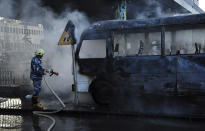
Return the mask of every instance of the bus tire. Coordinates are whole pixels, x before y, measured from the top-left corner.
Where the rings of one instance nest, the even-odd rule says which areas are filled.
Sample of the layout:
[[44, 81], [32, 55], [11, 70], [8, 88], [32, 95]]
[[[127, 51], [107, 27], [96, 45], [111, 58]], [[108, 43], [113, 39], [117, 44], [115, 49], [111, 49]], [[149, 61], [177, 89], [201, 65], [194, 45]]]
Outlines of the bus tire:
[[100, 80], [94, 80], [91, 84], [89, 90], [89, 91], [91, 94], [96, 104], [101, 105], [110, 105], [112, 100], [111, 100], [113, 92], [112, 91], [112, 86], [109, 82]]

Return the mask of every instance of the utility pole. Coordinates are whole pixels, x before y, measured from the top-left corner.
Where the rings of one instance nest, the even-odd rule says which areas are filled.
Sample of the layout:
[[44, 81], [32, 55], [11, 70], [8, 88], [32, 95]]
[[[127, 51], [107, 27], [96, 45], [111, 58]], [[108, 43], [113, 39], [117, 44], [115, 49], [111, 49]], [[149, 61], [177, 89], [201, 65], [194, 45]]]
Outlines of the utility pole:
[[[116, 19], [122, 21], [127, 20], [127, 4], [126, 0], [120, 0], [120, 3], [119, 1], [118, 6], [116, 10]], [[123, 41], [121, 45], [123, 46], [122, 52], [121, 56], [122, 55], [126, 56], [128, 51], [127, 50], [127, 38], [126, 34], [121, 34], [119, 40], [122, 41]], [[118, 53], [119, 55], [119, 52]]]
[[127, 20], [127, 4], [126, 0], [120, 0], [122, 1], [118, 3], [118, 6], [116, 12], [116, 19], [119, 20]]

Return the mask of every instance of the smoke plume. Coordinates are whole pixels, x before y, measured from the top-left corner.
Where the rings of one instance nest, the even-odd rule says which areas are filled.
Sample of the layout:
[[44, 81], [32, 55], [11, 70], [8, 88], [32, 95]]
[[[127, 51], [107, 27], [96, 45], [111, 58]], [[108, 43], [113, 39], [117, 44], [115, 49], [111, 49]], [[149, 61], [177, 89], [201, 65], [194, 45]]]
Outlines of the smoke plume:
[[[65, 27], [68, 20], [72, 21], [76, 27], [75, 34], [77, 40], [79, 40], [80, 35], [84, 29], [89, 26], [89, 21], [87, 17], [84, 13], [80, 12], [77, 10], [71, 11], [68, 4], [67, 8], [64, 12], [59, 15], [55, 14], [51, 9], [47, 7], [42, 7], [41, 0], [17, 0], [22, 4], [16, 4], [16, 0], [0, 0], [0, 16], [13, 19], [18, 18], [23, 21], [38, 24], [42, 24], [44, 27], [44, 40], [41, 44], [42, 48], [46, 51], [45, 55], [43, 59], [44, 65], [49, 65], [46, 67], [51, 68], [60, 73], [59, 77], [55, 77], [51, 78], [46, 77], [49, 84], [53, 89], [59, 93], [67, 93], [71, 92], [71, 84], [73, 83], [72, 70], [72, 57], [71, 50], [70, 46], [58, 46], [57, 44], [60, 37]], [[49, 93], [45, 87], [43, 87], [43, 93]], [[21, 67], [21, 70], [28, 68], [31, 66], [27, 67]], [[34, 55], [33, 51], [29, 52]], [[18, 12], [15, 11], [18, 10]]]
[[[159, 17], [163, 17], [172, 16], [176, 13], [178, 12], [172, 12], [168, 9], [164, 9], [164, 8], [161, 3], [157, 0], [147, 0], [142, 3], [139, 4], [143, 5], [141, 7], [136, 3], [131, 6], [132, 7], [131, 9], [134, 14], [133, 15], [134, 18], [139, 19], [155, 18]], [[137, 8], [137, 12], [136, 10]]]

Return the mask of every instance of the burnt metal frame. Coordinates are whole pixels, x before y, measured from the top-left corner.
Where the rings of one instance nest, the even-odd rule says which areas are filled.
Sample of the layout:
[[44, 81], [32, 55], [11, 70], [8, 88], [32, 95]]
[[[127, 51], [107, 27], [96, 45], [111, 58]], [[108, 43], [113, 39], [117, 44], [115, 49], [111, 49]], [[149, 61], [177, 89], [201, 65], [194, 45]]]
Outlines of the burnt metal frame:
[[[165, 81], [162, 86], [160, 85], [155, 85], [155, 87], [162, 87], [166, 84], [172, 84], [165, 86], [171, 88], [171, 90], [166, 90], [165, 95], [174, 96], [180, 96], [177, 98], [181, 99], [183, 95], [183, 99], [182, 100], [184, 104], [184, 98], [190, 97], [189, 98], [198, 100], [204, 97], [204, 89], [198, 89], [192, 93], [178, 89], [185, 84], [190, 84], [188, 77], [185, 81], [183, 76], [188, 75], [185, 73], [192, 73], [190, 78], [194, 78], [192, 79], [196, 82], [190, 85], [191, 89], [202, 85], [198, 84], [195, 84], [199, 81], [204, 83], [204, 63], [202, 58], [204, 58], [204, 54], [200, 55], [194, 55], [185, 56], [187, 55], [179, 56], [165, 56], [165, 31], [174, 31], [182, 29], [192, 29], [196, 28], [205, 27], [205, 14], [199, 14], [201, 15], [182, 16], [176, 17], [172, 17], [157, 19], [153, 19], [145, 20], [140, 22], [136, 20], [128, 21], [109, 21], [99, 22], [94, 24], [81, 35], [81, 39], [76, 51], [76, 57], [80, 68], [79, 73], [89, 76], [94, 76], [95, 78], [93, 82], [100, 80], [109, 82], [108, 79], [113, 83], [118, 85], [112, 85], [112, 88], [119, 86], [126, 89], [126, 93], [129, 91], [130, 98], [136, 98], [136, 100], [139, 100], [136, 94], [137, 88], [133, 88], [136, 90], [127, 90], [126, 86], [135, 87], [139, 87], [144, 86], [144, 81], [143, 79], [150, 80], [148, 87], [153, 87], [152, 82], [153, 78], [159, 79], [163, 77], [165, 73], [167, 78], [161, 80]], [[161, 32], [161, 52], [162, 56], [149, 56], [151, 57], [143, 56], [125, 57], [110, 59], [108, 58], [113, 56], [113, 50], [112, 46], [113, 40], [113, 33], [120, 32], [118, 33], [141, 32], [145, 33], [150, 32], [156, 32], [154, 31]], [[107, 54], [107, 58], [96, 62], [102, 62], [103, 71], [100, 66], [96, 66], [91, 59], [84, 60], [78, 58], [78, 56], [83, 40], [90, 40], [101, 39], [103, 38], [107, 40], [106, 44]], [[118, 103], [121, 107], [125, 106], [120, 104], [122, 99], [116, 99], [123, 96], [120, 93], [118, 98], [118, 94], [119, 93], [124, 91], [119, 88], [115, 88], [120, 90], [114, 97], [116, 97], [113, 102], [117, 105]], [[190, 66], [185, 64], [178, 64], [182, 58], [185, 62], [187, 59], [193, 64], [197, 67]], [[124, 81], [128, 80], [131, 73], [136, 75], [131, 77], [136, 79], [130, 79], [129, 83], [133, 83], [133, 86], [126, 83], [123, 85]], [[153, 92], [157, 99], [162, 94]], [[143, 95], [148, 95], [153, 93], [151, 92], [144, 92], [143, 90]], [[136, 64], [140, 63], [140, 60], [145, 60], [144, 63], [140, 64], [137, 67]], [[142, 65], [146, 71], [144, 73], [141, 69]], [[132, 108], [132, 105], [124, 104], [130, 108]], [[192, 110], [189, 105], [184, 107]], [[185, 72], [187, 69], [191, 70], [189, 72]], [[142, 75], [148, 73], [147, 77]], [[102, 92], [102, 95], [104, 95], [107, 92]], [[201, 70], [201, 63], [203, 67], [203, 70]], [[154, 78], [152, 74], [157, 74]], [[136, 86], [134, 82], [139, 83]], [[126, 95], [122, 98], [125, 99]], [[154, 106], [157, 105], [153, 102]], [[168, 63], [171, 66], [167, 66]], [[198, 72], [202, 72], [199, 75]], [[170, 76], [166, 74], [172, 74]], [[130, 99], [127, 97], [127, 101]], [[154, 100], [153, 97], [149, 97]], [[142, 76], [142, 79], [139, 78]], [[150, 102], [147, 104], [150, 105]], [[96, 71], [95, 69], [99, 69]], [[150, 59], [143, 59], [148, 58]], [[183, 111], [184, 114], [184, 108]]]
[[164, 56], [165, 56], [165, 27], [163, 25], [161, 28], [161, 55]]
[[[80, 49], [82, 45], [83, 40], [93, 40], [102, 39], [106, 39], [106, 58], [110, 58], [113, 57], [113, 49], [112, 45], [113, 41], [113, 33], [119, 33], [121, 32], [117, 30], [115, 31], [98, 32], [88, 31], [88, 34], [87, 31], [85, 31], [86, 33], [82, 35], [80, 42], [78, 44], [76, 51], [76, 59], [79, 59], [79, 55]], [[165, 56], [165, 27], [163, 26], [158, 29], [159, 30], [151, 31], [152, 32], [161, 32], [161, 55], [164, 56]], [[122, 31], [125, 33], [137, 33], [140, 31]], [[140, 32], [146, 33], [148, 31], [146, 30], [141, 30]], [[95, 33], [99, 33], [100, 34], [95, 34]]]
[[130, 20], [122, 21], [116, 20], [100, 21], [93, 24], [86, 30], [82, 33], [80, 41], [78, 44], [75, 55], [76, 59], [79, 59], [79, 52], [82, 45], [82, 41], [85, 40], [106, 39], [107, 41], [106, 47], [108, 58], [112, 53], [110, 52], [111, 46], [109, 46], [109, 44], [112, 40], [112, 32], [121, 32], [121, 33], [125, 32], [129, 33], [130, 32], [154, 32], [162, 30], [161, 31], [161, 55], [165, 57], [165, 30], [168, 31], [184, 29], [190, 29], [205, 27], [205, 14], [199, 14], [195, 15], [179, 16], [174, 17], [158, 18], [153, 19], [137, 20]]

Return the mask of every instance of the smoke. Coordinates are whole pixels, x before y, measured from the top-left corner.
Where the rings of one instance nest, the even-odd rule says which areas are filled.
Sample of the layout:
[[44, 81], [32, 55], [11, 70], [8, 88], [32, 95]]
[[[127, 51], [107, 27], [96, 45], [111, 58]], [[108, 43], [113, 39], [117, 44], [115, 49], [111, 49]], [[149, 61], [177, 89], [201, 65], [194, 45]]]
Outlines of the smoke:
[[88, 27], [89, 23], [87, 18], [84, 14], [77, 11], [76, 11], [71, 12], [67, 11], [63, 13], [65, 16], [59, 19], [51, 19], [53, 27], [52, 29], [45, 30], [45, 37], [44, 41], [43, 46], [46, 52], [45, 59], [47, 59], [47, 63], [51, 66], [49, 67], [55, 70], [53, 71], [58, 71], [60, 75], [57, 77], [47, 78], [47, 79], [52, 86], [57, 92], [62, 93], [67, 95], [67, 94], [71, 93], [71, 86], [73, 82], [72, 69], [72, 54], [70, 46], [57, 46], [57, 43], [63, 31], [68, 20], [72, 21], [76, 27], [75, 34], [77, 41], [79, 41], [80, 35], [84, 29]]
[[164, 9], [161, 3], [157, 0], [145, 0], [147, 1], [143, 1], [145, 2], [140, 4], [142, 4], [142, 7], [139, 7], [139, 4], [138, 6], [137, 5], [137, 3], [135, 4], [137, 7], [133, 6], [135, 7], [133, 8], [136, 9], [138, 7], [138, 8], [138, 10], [133, 12], [135, 13], [134, 15], [136, 19], [143, 19], [152, 18], [163, 17], [172, 16], [176, 13], [170, 11], [172, 10], [169, 9]]
[[[78, 42], [80, 35], [84, 29], [89, 26], [89, 21], [87, 17], [84, 13], [80, 12], [77, 10], [71, 11], [68, 4], [67, 8], [64, 12], [59, 15], [55, 14], [51, 9], [47, 7], [42, 7], [41, 0], [23, 0], [17, 1], [22, 4], [18, 4], [18, 9], [16, 9], [16, 0], [0, 0], [0, 16], [8, 18], [18, 18], [23, 21], [39, 24], [42, 24], [44, 27], [44, 40], [41, 44], [42, 48], [45, 49], [45, 55], [43, 59], [44, 65], [48, 65], [47, 68], [52, 68], [60, 74], [59, 77], [55, 77], [51, 78], [46, 77], [47, 80], [50, 86], [59, 93], [67, 93], [71, 92], [71, 84], [73, 83], [72, 70], [72, 57], [71, 50], [70, 46], [58, 46], [57, 44], [60, 37], [65, 27], [68, 20], [72, 21], [76, 27], [75, 34]], [[31, 68], [25, 65], [25, 67], [15, 67], [17, 71]], [[43, 87], [43, 93], [49, 93], [45, 87]], [[29, 53], [34, 54], [33, 50]], [[18, 13], [15, 11], [18, 10]]]
[[[44, 40], [41, 45], [45, 49], [46, 53], [43, 59], [43, 61], [49, 65], [48, 68], [52, 68], [56, 71], [60, 73], [59, 77], [45, 77], [50, 86], [58, 93], [67, 95], [68, 99], [72, 97], [71, 92], [71, 84], [73, 83], [72, 70], [72, 61], [71, 50], [70, 46], [66, 46], [60, 47], [56, 45], [63, 31], [68, 20], [72, 20], [72, 21], [76, 27], [75, 34], [77, 41], [79, 41], [79, 37], [83, 30], [89, 26], [89, 21], [87, 17], [84, 13], [80, 12], [77, 10], [73, 11], [68, 7], [64, 12], [59, 15], [55, 14], [49, 7], [42, 7], [40, 0], [20, 0], [21, 4], [17, 6], [15, 0], [0, 0], [0, 15], [4, 17], [13, 18], [18, 18], [23, 21], [31, 22], [32, 23], [43, 24], [44, 28]], [[136, 18], [148, 18], [152, 16], [157, 17], [171, 15], [164, 12], [160, 3], [155, 0], [146, 0], [146, 6], [142, 6], [143, 9], [139, 12], [134, 10]], [[27, 65], [19, 67], [14, 67], [17, 71], [26, 69], [30, 67], [26, 67]], [[41, 94], [46, 94], [50, 93], [44, 84], [43, 91]], [[156, 40], [155, 36], [152, 40]], [[33, 54], [33, 50], [29, 53]], [[23, 58], [19, 58], [19, 62], [20, 60]], [[15, 11], [18, 10], [18, 12]], [[189, 38], [191, 37], [186, 37]]]
[[9, 0], [0, 0], [0, 16], [3, 17], [13, 17], [14, 15], [13, 11], [12, 10], [12, 5], [14, 4], [13, 1]]

